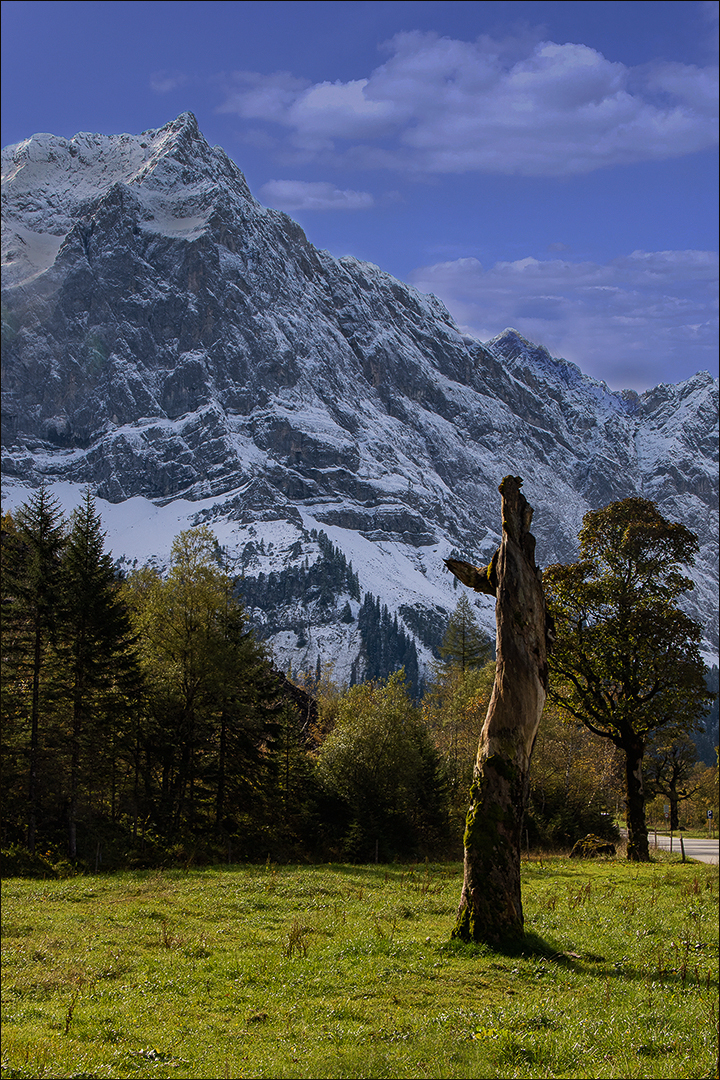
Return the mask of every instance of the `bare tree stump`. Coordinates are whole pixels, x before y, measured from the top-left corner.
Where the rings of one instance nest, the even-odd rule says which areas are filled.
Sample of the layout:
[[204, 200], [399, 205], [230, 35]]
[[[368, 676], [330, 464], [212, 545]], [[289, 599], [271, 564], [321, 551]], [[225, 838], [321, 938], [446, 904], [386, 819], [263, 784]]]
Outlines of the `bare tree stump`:
[[529, 531], [533, 511], [520, 491], [522, 479], [507, 475], [499, 487], [502, 498], [502, 543], [488, 566], [482, 569], [456, 560], [446, 560], [446, 565], [462, 582], [477, 591], [496, 596], [497, 658], [494, 687], [480, 739], [465, 829], [464, 883], [453, 938], [493, 944], [524, 934], [520, 879], [520, 858], [523, 818], [527, 796], [531, 755], [546, 696], [548, 676], [547, 653], [550, 631], [540, 573], [535, 563], [535, 538]]

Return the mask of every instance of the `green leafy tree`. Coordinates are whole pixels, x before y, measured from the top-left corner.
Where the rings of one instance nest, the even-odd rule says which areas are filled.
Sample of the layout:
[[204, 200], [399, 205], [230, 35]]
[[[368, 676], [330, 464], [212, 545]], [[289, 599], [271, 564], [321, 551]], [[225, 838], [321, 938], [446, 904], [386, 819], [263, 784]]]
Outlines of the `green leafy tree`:
[[366, 683], [354, 686], [333, 702], [335, 726], [320, 747], [318, 758], [319, 774], [327, 789], [341, 800], [345, 809], [344, 853], [355, 859], [369, 860], [376, 854], [384, 860], [400, 855], [418, 854], [423, 845], [431, 847], [444, 837], [447, 819], [439, 760], [416, 707], [410, 699], [402, 669], [383, 682]]
[[[26, 821], [28, 851], [35, 852], [41, 799], [41, 763], [46, 742], [48, 714], [52, 709], [52, 689], [54, 677], [53, 645], [59, 617], [60, 563], [66, 540], [66, 528], [58, 503], [42, 486], [12, 517], [8, 515], [3, 522], [2, 545], [3, 610], [2, 619], [4, 781], [9, 798], [13, 790], [16, 796], [21, 783], [27, 789], [27, 806], [18, 808], [20, 818]], [[22, 765], [22, 757], [27, 759], [27, 773]]]
[[492, 660], [481, 667], [468, 667], [463, 670], [459, 663], [432, 663], [431, 674], [422, 703], [423, 720], [445, 762], [455, 816], [464, 819], [467, 809], [468, 792], [473, 778], [473, 771], [479, 741], [495, 679], [495, 664]]
[[474, 763], [495, 677], [492, 642], [478, 625], [473, 608], [467, 597], [463, 594], [448, 621], [440, 650], [442, 660], [433, 662], [422, 704], [423, 719], [445, 763], [450, 789], [454, 818], [464, 817], [467, 809], [467, 796], [472, 781]]
[[[708, 766], [699, 761], [693, 770], [691, 782], [695, 792], [685, 804], [684, 815], [688, 825], [695, 828], [707, 829], [709, 834], [716, 835], [719, 814], [718, 803], [719, 788], [718, 784], [719, 772], [717, 764], [713, 766]], [[707, 817], [708, 810], [712, 811], [712, 819]]]
[[694, 741], [685, 735], [675, 738], [663, 739], [660, 732], [660, 738], [650, 743], [645, 763], [645, 782], [649, 797], [660, 795], [665, 796], [668, 800], [670, 811], [669, 825], [671, 830], [677, 830], [679, 826], [679, 803], [692, 798], [698, 792], [698, 787], [694, 780], [694, 773], [697, 760], [697, 752]]
[[565, 713], [553, 701], [545, 705], [534, 746], [529, 784], [528, 811], [525, 818], [525, 842], [545, 848], [570, 848], [577, 840], [590, 833], [612, 840], [620, 839], [614, 821], [614, 812], [622, 798], [623, 764], [622, 755], [609, 740], [598, 738], [583, 725]]
[[629, 860], [648, 861], [649, 855], [642, 768], [646, 745], [655, 731], [689, 732], [704, 712], [709, 698], [704, 679], [704, 667], [699, 651], [701, 627], [679, 608], [677, 601], [694, 585], [680, 570], [692, 562], [699, 545], [696, 537], [682, 525], [665, 520], [652, 501], [632, 497], [586, 515], [579, 535], [580, 559], [576, 564], [551, 566], [543, 575], [549, 607], [555, 621], [556, 639], [550, 659], [551, 671], [549, 697], [596, 735], [610, 739], [624, 754]]

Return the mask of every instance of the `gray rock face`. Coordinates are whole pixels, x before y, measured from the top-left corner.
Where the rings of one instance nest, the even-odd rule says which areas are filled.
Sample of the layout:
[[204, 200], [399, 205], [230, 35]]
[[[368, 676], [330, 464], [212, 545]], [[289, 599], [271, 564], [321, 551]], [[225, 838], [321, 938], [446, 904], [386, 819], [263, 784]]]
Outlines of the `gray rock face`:
[[239, 522], [308, 518], [377, 544], [379, 557], [453, 549], [478, 563], [497, 546], [498, 482], [506, 474], [521, 475], [535, 512], [539, 562], [574, 559], [577, 532], [585, 511], [634, 494], [656, 499], [663, 513], [690, 526], [702, 539], [691, 608], [707, 627], [709, 645], [717, 646], [717, 384], [706, 374], [643, 394], [616, 393], [509, 330], [484, 345], [462, 336], [444, 306], [368, 264], [316, 250], [287, 215], [261, 206], [252, 196], [240, 171], [221, 150], [207, 145], [190, 113], [164, 127], [135, 136], [78, 135], [70, 141], [43, 134], [3, 151], [3, 364], [2, 435], [4, 476], [26, 484], [64, 480], [91, 485], [99, 497], [117, 503], [139, 494], [155, 501], [217, 499], [215, 514]]

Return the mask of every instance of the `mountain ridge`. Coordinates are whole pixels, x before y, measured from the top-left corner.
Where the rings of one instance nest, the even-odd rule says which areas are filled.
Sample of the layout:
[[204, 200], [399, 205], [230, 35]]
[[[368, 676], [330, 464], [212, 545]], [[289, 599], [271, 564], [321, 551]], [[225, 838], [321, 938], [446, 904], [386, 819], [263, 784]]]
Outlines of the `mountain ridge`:
[[[451, 550], [481, 562], [498, 544], [498, 482], [507, 472], [522, 476], [535, 513], [539, 558], [545, 564], [574, 558], [577, 532], [585, 511], [633, 494], [656, 499], [662, 512], [697, 531], [701, 545], [690, 608], [707, 627], [709, 653], [716, 648], [717, 456], [714, 436], [718, 382], [702, 372], [677, 385], [661, 385], [641, 394], [614, 391], [509, 329], [484, 344], [462, 335], [441, 302], [350, 256], [339, 259], [313, 247], [298, 224], [254, 199], [241, 172], [220, 148], [210, 148], [187, 112], [163, 127], [134, 136], [34, 137], [3, 151], [3, 475], [6, 491], [39, 483], [90, 484], [100, 499], [119, 506], [139, 497], [158, 507], [187, 501], [198, 508], [189, 514], [220, 528], [234, 552], [254, 542], [249, 529], [287, 535], [289, 551], [319, 528], [351, 559], [364, 589], [378, 596], [385, 586], [391, 611], [418, 603], [430, 612], [454, 605], [453, 586], [439, 565]], [[343, 626], [316, 650], [341, 665], [358, 645]], [[281, 659], [301, 663], [292, 640], [274, 637]], [[490, 630], [492, 611], [480, 603], [480, 619]], [[337, 611], [350, 599], [338, 594]]]

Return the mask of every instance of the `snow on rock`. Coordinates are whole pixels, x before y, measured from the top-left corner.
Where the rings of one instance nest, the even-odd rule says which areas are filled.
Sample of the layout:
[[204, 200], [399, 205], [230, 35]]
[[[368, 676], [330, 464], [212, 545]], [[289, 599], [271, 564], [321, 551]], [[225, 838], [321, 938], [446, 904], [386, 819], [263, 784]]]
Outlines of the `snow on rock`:
[[[12, 508], [38, 483], [49, 484], [71, 508], [87, 483], [96, 493], [115, 557], [166, 564], [175, 532], [205, 520], [247, 574], [277, 574], [319, 554], [312, 533], [322, 531], [351, 563], [361, 584], [393, 612], [417, 608], [440, 618], [459, 598], [441, 560], [452, 551], [478, 564], [489, 559], [499, 540], [499, 482], [508, 472], [524, 478], [542, 565], [574, 558], [583, 513], [634, 494], [657, 500], [662, 512], [697, 531], [701, 544], [690, 608], [707, 628], [707, 649], [717, 651], [717, 383], [705, 374], [642, 394], [617, 393], [509, 329], [484, 344], [463, 336], [440, 301], [398, 281], [371, 264], [317, 250], [288, 216], [255, 201], [240, 171], [220, 148], [210, 148], [187, 112], [162, 128], [136, 135], [35, 136], [3, 151], [3, 501]], [[340, 611], [351, 598], [338, 589], [335, 605], [302, 630], [302, 602], [287, 605], [285, 626], [275, 604], [272, 639], [281, 662], [313, 666], [319, 654], [347, 676], [360, 649], [356, 623], [341, 623]], [[483, 626], [493, 627], [492, 601], [473, 597]], [[417, 638], [421, 656], [429, 660], [428, 644]]]

